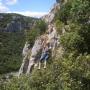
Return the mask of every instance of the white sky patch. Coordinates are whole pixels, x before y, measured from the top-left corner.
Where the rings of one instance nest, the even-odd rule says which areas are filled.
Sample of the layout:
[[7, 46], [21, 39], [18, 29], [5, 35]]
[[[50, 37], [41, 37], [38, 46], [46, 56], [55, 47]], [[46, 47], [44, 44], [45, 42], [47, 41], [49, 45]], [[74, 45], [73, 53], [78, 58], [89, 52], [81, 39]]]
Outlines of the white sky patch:
[[17, 3], [19, 1], [17, 0], [6, 0], [6, 4], [9, 5], [13, 5]]
[[9, 8], [5, 6], [5, 5], [0, 2], [0, 13], [4, 13], [9, 12]]
[[21, 14], [25, 16], [35, 17], [39, 18], [47, 14], [49, 12], [37, 12], [25, 11], [20, 12], [16, 11], [18, 12], [13, 12], [11, 13], [16, 13]]

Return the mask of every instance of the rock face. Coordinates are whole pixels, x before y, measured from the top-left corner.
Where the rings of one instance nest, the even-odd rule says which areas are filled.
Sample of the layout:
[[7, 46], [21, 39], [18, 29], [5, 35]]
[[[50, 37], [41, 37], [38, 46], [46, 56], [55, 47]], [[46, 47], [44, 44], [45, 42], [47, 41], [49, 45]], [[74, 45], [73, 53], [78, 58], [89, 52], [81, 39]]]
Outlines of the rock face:
[[[31, 50], [31, 52], [30, 49], [27, 47], [31, 46], [26, 42], [24, 47], [23, 50], [23, 54], [22, 52], [23, 56], [23, 61], [21, 67], [20, 67], [18, 76], [19, 76], [23, 73], [25, 72], [29, 73], [31, 69], [32, 65], [33, 67], [34, 62], [35, 58], [38, 57], [39, 56], [37, 56], [42, 46], [41, 45], [41, 38], [37, 38], [39, 39], [35, 40], [35, 42]], [[28, 52], [30, 51], [30, 53]], [[34, 58], [32, 57], [36, 57]]]
[[21, 15], [15, 14], [9, 14], [1, 13], [0, 16], [0, 32], [18, 32], [22, 31], [26, 29], [31, 29], [32, 27], [35, 23], [36, 19], [30, 17], [26, 17]]
[[[59, 43], [59, 42], [58, 38], [59, 40], [57, 32], [54, 26], [50, 25], [48, 27], [48, 32], [47, 30], [48, 34], [41, 35], [41, 36], [36, 39], [34, 44], [32, 48], [30, 53], [27, 51], [30, 51], [26, 48], [25, 50], [27, 50], [26, 53], [26, 55], [24, 56], [22, 64], [19, 71], [19, 75], [17, 76], [19, 76], [23, 73], [25, 72], [27, 74], [31, 73], [32, 69], [32, 67], [36, 65], [37, 63], [38, 67], [36, 67], [40, 69], [40, 63], [39, 65], [40, 61], [40, 58], [42, 54], [43, 48], [46, 47], [47, 44], [49, 44], [49, 48], [48, 46], [49, 50], [50, 48], [51, 54], [50, 56], [54, 57], [55, 55], [55, 50]], [[26, 65], [27, 61], [28, 62], [27, 67]], [[24, 49], [26, 47], [26, 43], [25, 45]], [[26, 71], [24, 68], [26, 67]], [[28, 56], [29, 54], [29, 58]]]
[[42, 20], [45, 20], [45, 22], [50, 24], [50, 22], [51, 24], [53, 20], [56, 12], [57, 12], [58, 9], [60, 9], [60, 5], [61, 4], [58, 3], [54, 4], [54, 5], [50, 12], [48, 12], [50, 13], [42, 17]]
[[18, 76], [20, 76], [20, 74], [25, 73], [26, 70], [28, 65], [29, 61], [28, 55], [30, 50], [29, 49], [30, 44], [27, 43], [29, 42], [26, 42], [24, 47], [23, 50], [22, 54], [23, 58], [23, 61], [21, 66], [19, 70]]
[[29, 48], [30, 44], [27, 43], [29, 42], [26, 42], [24, 48], [23, 49], [22, 56], [25, 57], [28, 53]]
[[24, 28], [21, 23], [22, 22], [18, 22], [12, 21], [11, 23], [7, 24], [6, 30], [4, 31], [11, 32], [15, 32], [23, 30]]

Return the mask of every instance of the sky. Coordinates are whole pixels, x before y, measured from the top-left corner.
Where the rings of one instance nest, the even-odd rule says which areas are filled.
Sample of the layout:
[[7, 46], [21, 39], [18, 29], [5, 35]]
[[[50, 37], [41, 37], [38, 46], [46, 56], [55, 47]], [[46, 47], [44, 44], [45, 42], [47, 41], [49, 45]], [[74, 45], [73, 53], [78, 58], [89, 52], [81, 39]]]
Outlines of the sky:
[[56, 1], [57, 0], [0, 0], [0, 13], [16, 13], [21, 14], [27, 16], [36, 17], [40, 17], [48, 13], [52, 7], [53, 5]]

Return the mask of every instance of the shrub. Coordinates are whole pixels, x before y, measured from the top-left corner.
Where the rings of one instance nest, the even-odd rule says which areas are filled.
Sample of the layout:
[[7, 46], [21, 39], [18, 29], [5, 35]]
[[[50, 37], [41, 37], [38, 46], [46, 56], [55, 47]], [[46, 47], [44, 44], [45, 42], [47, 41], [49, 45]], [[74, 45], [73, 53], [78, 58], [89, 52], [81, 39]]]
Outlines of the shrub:
[[81, 36], [80, 38], [80, 34], [79, 36], [76, 32], [70, 32], [72, 33], [67, 33], [62, 36], [61, 38], [61, 42], [65, 49], [70, 51], [71, 49], [71, 51], [76, 50], [80, 51], [78, 52], [83, 52], [84, 47], [83, 49], [84, 44], [84, 40]]
[[89, 69], [90, 61], [90, 55], [85, 54], [83, 55], [81, 54], [77, 56], [76, 57], [75, 53], [69, 53], [69, 55], [64, 55], [64, 57], [57, 60], [58, 59], [54, 60], [50, 65], [49, 63], [46, 69], [41, 68], [41, 70], [34, 69], [34, 70], [30, 76], [24, 76], [24, 75], [19, 78], [14, 78], [7, 83], [6, 84], [2, 83], [2, 85], [0, 87], [1, 90], [89, 90], [90, 86], [90, 67]]

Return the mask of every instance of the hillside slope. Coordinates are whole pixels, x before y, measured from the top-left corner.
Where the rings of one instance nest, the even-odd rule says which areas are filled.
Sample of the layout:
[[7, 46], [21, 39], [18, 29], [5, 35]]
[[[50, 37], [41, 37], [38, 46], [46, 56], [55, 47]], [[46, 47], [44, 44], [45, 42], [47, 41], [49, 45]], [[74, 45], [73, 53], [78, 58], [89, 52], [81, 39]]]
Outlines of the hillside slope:
[[[60, 4], [60, 8], [55, 14], [55, 16], [52, 21], [53, 22], [49, 21], [52, 23], [57, 26], [56, 27], [57, 31], [60, 36], [59, 40], [60, 42], [59, 46], [55, 49], [55, 54], [57, 54], [53, 57], [50, 57], [48, 60], [46, 69], [42, 68], [39, 71], [37, 68], [33, 69], [31, 73], [28, 75], [22, 74], [19, 78], [15, 77], [10, 80], [10, 82], [4, 83], [1, 83], [1, 89], [4, 90], [44, 90], [90, 90], [90, 12], [90, 0], [61, 0], [62, 2]], [[59, 2], [60, 0], [56, 0]], [[1, 81], [3, 82], [3, 80]], [[47, 21], [47, 18], [46, 19]], [[64, 54], [61, 54], [62, 53]]]
[[[15, 14], [10, 14], [0, 13], [0, 74], [3, 74], [11, 72], [16, 71], [18, 70], [22, 61], [22, 51], [24, 46], [24, 42], [25, 43], [27, 39], [29, 40], [31, 44], [33, 44], [35, 37], [40, 33], [45, 32], [40, 29], [44, 29], [45, 27], [45, 23], [41, 20], [36, 18], [26, 17], [21, 15]], [[39, 31], [41, 30], [41, 32]]]

